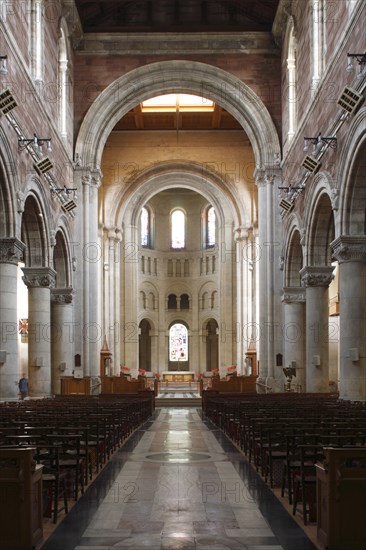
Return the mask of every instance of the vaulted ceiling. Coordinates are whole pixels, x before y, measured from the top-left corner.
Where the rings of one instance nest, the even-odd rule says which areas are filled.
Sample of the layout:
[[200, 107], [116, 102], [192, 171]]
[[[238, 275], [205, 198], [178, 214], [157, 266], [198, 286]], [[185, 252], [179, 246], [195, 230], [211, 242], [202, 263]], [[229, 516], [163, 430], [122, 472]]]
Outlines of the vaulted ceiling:
[[279, 2], [279, 0], [135, 0], [131, 1], [117, 0], [75, 0], [83, 26], [84, 32], [120, 32], [127, 33], [150, 32], [228, 32], [232, 31], [245, 32], [255, 31], [270, 32]]

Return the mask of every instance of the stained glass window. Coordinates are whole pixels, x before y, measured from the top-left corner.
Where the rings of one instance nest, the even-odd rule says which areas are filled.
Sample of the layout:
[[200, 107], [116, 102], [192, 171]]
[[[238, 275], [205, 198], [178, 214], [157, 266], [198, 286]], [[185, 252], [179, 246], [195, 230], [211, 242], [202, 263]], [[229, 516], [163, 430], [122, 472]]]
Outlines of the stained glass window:
[[141, 211], [141, 246], [149, 247], [149, 213], [148, 211], [144, 206]]
[[207, 212], [207, 246], [211, 247], [215, 246], [216, 242], [216, 216], [214, 207], [210, 207]]
[[188, 333], [187, 329], [184, 325], [180, 323], [176, 323], [170, 328], [169, 335], [169, 357], [170, 361], [188, 361]]
[[181, 249], [185, 247], [185, 215], [183, 211], [179, 210], [175, 210], [171, 216], [171, 244], [172, 248], [177, 249]]

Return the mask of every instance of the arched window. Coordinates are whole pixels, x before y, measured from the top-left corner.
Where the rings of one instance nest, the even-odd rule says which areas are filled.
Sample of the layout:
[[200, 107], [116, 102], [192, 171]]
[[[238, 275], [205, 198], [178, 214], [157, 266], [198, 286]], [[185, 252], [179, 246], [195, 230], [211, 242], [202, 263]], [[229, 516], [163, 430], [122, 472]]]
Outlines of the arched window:
[[296, 84], [296, 42], [294, 34], [294, 30], [293, 25], [289, 33], [288, 47], [287, 64], [287, 69], [288, 91], [287, 97], [288, 105], [288, 140], [291, 141], [295, 133], [296, 127], [296, 107], [297, 103]]
[[206, 226], [207, 243], [207, 247], [214, 247], [216, 243], [216, 215], [214, 207], [211, 206], [207, 211]]
[[168, 302], [167, 305], [168, 309], [177, 309], [177, 296], [174, 294], [169, 294], [168, 298]]
[[182, 294], [180, 297], [180, 309], [189, 309], [190, 305], [189, 300], [189, 295], [187, 294]]
[[185, 325], [180, 323], [176, 323], [170, 328], [169, 335], [169, 361], [188, 361], [188, 331]]
[[65, 34], [62, 28], [60, 29], [59, 48], [59, 123], [61, 136], [66, 139], [67, 135], [67, 116], [68, 94], [68, 62], [67, 47], [66, 43]]
[[183, 249], [185, 246], [185, 213], [181, 210], [175, 210], [171, 215], [171, 247], [174, 249]]
[[0, 0], [0, 18], [4, 20], [2, 21], [6, 21], [7, 9], [6, 2], [7, 4], [6, 0]]
[[150, 243], [150, 217], [148, 209], [144, 206], [141, 211], [140, 226], [140, 242], [141, 246], [145, 247], [149, 247]]
[[30, 3], [31, 8], [29, 13], [30, 19], [30, 61], [32, 74], [35, 81], [42, 81], [43, 79], [43, 21], [43, 0], [31, 0]]
[[312, 91], [316, 90], [320, 81], [323, 72], [324, 64], [324, 40], [325, 36], [324, 29], [324, 0], [312, 0]]

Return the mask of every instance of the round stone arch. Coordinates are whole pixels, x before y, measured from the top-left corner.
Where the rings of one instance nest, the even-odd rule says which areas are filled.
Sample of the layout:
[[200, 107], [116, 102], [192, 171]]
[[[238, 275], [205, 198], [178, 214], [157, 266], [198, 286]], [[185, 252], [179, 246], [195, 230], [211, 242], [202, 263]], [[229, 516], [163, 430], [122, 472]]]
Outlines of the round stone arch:
[[335, 226], [334, 214], [332, 206], [331, 198], [333, 186], [328, 175], [324, 173], [320, 173], [314, 180], [307, 193], [309, 200], [305, 211], [304, 224], [306, 239], [306, 244], [304, 262], [306, 266], [331, 266], [331, 250], [330, 243], [334, 240]]
[[48, 217], [38, 194], [32, 188], [27, 194], [24, 204], [24, 211], [22, 215], [21, 230], [21, 240], [26, 244], [24, 259], [26, 267], [45, 267], [49, 266], [49, 233], [47, 223]]
[[0, 129], [0, 238], [18, 236], [17, 233], [16, 213], [13, 207], [17, 204], [16, 191], [18, 187], [14, 168], [16, 166], [9, 143], [2, 129]]
[[303, 266], [303, 250], [301, 242], [301, 238], [300, 221], [296, 214], [291, 214], [285, 228], [286, 240], [284, 248], [285, 252], [284, 273], [284, 287], [301, 287], [300, 273], [299, 272]]
[[194, 191], [202, 195], [214, 206], [218, 219], [219, 224], [223, 225], [226, 221], [231, 220], [237, 226], [246, 222], [249, 223], [249, 212], [245, 211], [240, 199], [235, 190], [229, 189], [226, 183], [219, 176], [200, 167], [189, 164], [165, 164], [143, 172], [130, 184], [126, 190], [122, 190], [115, 200], [115, 210], [111, 212], [111, 220], [115, 220], [116, 227], [122, 227], [123, 224], [137, 227], [139, 215], [144, 204], [161, 191], [175, 187], [186, 188]]
[[208, 98], [225, 108], [241, 125], [248, 136], [253, 148], [255, 160], [258, 169], [264, 169], [275, 165], [275, 160], [280, 157], [280, 142], [273, 121], [266, 107], [259, 97], [241, 80], [220, 68], [199, 62], [182, 60], [173, 60], [154, 63], [132, 70], [109, 85], [97, 98], [87, 113], [82, 123], [78, 136], [75, 150], [76, 156], [82, 166], [93, 168], [100, 167], [105, 144], [114, 126], [125, 114], [139, 103], [154, 96], [170, 93], [190, 93]]
[[363, 108], [356, 116], [350, 128], [342, 150], [342, 154], [340, 159], [338, 172], [339, 190], [339, 210], [341, 214], [339, 231], [339, 235], [362, 235], [366, 234], [366, 189], [365, 185], [366, 171], [366, 108]]

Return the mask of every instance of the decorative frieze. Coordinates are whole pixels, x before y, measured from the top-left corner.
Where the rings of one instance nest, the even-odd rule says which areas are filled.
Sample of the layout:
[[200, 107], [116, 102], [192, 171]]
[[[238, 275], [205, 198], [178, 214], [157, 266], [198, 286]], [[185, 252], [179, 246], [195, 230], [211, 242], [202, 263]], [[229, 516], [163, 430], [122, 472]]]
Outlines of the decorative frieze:
[[5, 238], [0, 240], [0, 263], [6, 263], [16, 265], [23, 259], [24, 252], [25, 248], [25, 244], [16, 238]]
[[56, 271], [49, 267], [40, 267], [36, 268], [22, 268], [23, 274], [24, 272], [23, 280], [25, 284], [28, 288], [34, 288], [38, 287], [45, 288], [55, 288], [56, 282]]
[[360, 236], [343, 236], [339, 237], [332, 242], [330, 246], [332, 247], [333, 256], [339, 263], [348, 262], [366, 262], [366, 237], [362, 235]]
[[73, 289], [71, 288], [67, 288], [59, 289], [53, 288], [51, 291], [51, 299], [52, 303], [59, 304], [71, 304], [73, 300]]
[[325, 266], [307, 266], [300, 270], [301, 282], [303, 287], [327, 287], [331, 282], [333, 278], [333, 274], [334, 268]]

